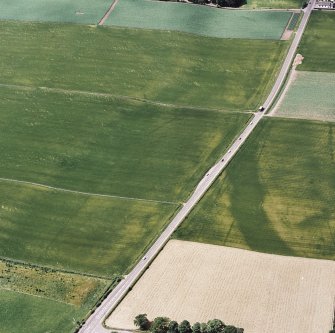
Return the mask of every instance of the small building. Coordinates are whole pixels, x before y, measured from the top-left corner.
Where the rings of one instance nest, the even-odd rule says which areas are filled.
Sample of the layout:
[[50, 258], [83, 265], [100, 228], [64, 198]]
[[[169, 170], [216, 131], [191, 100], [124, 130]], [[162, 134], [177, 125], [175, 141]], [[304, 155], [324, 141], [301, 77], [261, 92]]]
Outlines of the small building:
[[317, 0], [315, 4], [315, 9], [326, 9], [330, 10], [334, 9], [335, 11], [335, 0], [326, 0], [328, 1], [322, 0]]

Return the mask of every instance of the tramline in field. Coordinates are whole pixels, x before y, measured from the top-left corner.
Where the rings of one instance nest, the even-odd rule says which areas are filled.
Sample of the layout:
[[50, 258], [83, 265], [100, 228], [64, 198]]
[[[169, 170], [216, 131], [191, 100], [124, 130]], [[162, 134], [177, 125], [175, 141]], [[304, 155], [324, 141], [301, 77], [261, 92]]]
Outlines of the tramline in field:
[[333, 297], [335, 290], [335, 266], [332, 261], [285, 257], [205, 244], [171, 240], [140, 280], [105, 322], [109, 328], [130, 330], [135, 328], [133, 321], [137, 314], [146, 313], [150, 319], [163, 315], [179, 322], [186, 319], [192, 323], [205, 322], [213, 318], [219, 318], [227, 324], [234, 323], [249, 333], [272, 332], [284, 331], [297, 333], [303, 331], [314, 333], [326, 332], [330, 326], [333, 309]]

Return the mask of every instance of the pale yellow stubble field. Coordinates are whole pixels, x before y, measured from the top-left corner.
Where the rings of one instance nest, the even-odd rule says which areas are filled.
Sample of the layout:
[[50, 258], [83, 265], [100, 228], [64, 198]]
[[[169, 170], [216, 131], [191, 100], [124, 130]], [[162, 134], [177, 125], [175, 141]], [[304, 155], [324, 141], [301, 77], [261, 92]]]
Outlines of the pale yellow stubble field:
[[186, 319], [193, 323], [197, 321], [204, 322], [215, 318], [222, 319], [225, 323], [244, 328], [249, 333], [272, 332], [270, 333], [283, 332], [297, 333], [306, 332], [313, 333], [328, 332], [331, 328], [335, 290], [335, 262], [331, 261], [319, 260], [264, 254], [237, 249], [199, 243], [171, 240], [136, 285], [106, 321], [107, 326], [114, 328], [134, 329], [133, 320], [137, 314], [147, 313], [150, 320], [158, 316], [166, 316], [179, 322]]

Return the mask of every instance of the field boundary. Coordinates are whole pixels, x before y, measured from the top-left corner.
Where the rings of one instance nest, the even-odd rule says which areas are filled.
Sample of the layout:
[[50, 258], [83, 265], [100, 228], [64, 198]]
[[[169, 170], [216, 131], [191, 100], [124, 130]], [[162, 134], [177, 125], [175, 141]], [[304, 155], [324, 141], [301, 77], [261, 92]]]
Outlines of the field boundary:
[[166, 201], [162, 201], [150, 199], [137, 198], [133, 197], [128, 197], [112, 195], [95, 193], [85, 192], [80, 191], [61, 188], [55, 187], [52, 186], [39, 183], [32, 182], [12, 179], [8, 178], [4, 178], [0, 177], [0, 182], [6, 182], [22, 184], [27, 185], [32, 185], [32, 186], [45, 188], [57, 191], [70, 193], [89, 196], [102, 197], [117, 199], [123, 200], [136, 201], [167, 204], [174, 205], [179, 205], [179, 203], [175, 202]]
[[48, 266], [22, 260], [6, 257], [0, 256], [0, 261], [9, 263], [15, 265], [19, 265], [30, 268], [37, 268], [47, 270], [53, 272], [58, 272], [66, 274], [78, 275], [82, 276], [89, 277], [106, 281], [110, 281], [111, 279], [110, 277], [106, 276], [102, 276], [96, 275], [89, 273], [76, 271], [72, 270], [68, 270], [51, 266]]
[[26, 292], [15, 290], [8, 288], [6, 288], [0, 287], [0, 291], [2, 290], [16, 293], [39, 298], [44, 299], [55, 302], [71, 306], [76, 307], [76, 305], [69, 303], [68, 303], [64, 301], [58, 300], [43, 296], [39, 295], [37, 295]]
[[164, 107], [169, 107], [177, 109], [193, 110], [197, 111], [207, 111], [227, 113], [240, 113], [244, 114], [249, 113], [253, 113], [256, 111], [253, 109], [242, 110], [222, 109], [200, 107], [178, 104], [166, 103], [138, 97], [134, 97], [126, 95], [121, 95], [106, 93], [85, 91], [79, 90], [71, 90], [59, 88], [54, 88], [39, 86], [30, 86], [0, 83], [0, 87], [25, 91], [29, 91], [42, 90], [42, 91], [58, 93], [68, 95], [76, 95], [93, 96], [103, 98], [111, 98], [123, 100], [128, 101], [132, 101], [150, 104], [159, 106]]

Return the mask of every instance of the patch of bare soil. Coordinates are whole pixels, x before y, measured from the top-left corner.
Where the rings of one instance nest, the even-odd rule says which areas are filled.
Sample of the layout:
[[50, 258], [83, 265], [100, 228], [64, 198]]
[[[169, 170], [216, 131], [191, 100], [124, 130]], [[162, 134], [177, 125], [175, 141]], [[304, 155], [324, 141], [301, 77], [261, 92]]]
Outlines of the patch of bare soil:
[[288, 30], [286, 29], [282, 35], [281, 38], [281, 40], [289, 40], [293, 32], [292, 30]]

